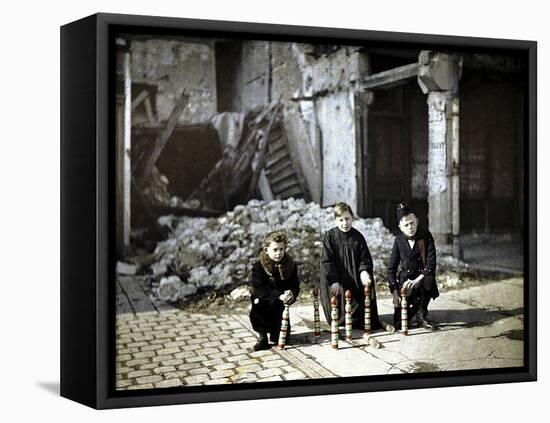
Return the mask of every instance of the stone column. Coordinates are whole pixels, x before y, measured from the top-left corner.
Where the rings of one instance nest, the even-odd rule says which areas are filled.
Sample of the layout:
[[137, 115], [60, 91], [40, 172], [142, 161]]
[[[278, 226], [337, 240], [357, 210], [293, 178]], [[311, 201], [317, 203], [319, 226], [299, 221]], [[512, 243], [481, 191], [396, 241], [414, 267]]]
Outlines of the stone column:
[[447, 96], [446, 92], [432, 91], [428, 95], [428, 122], [429, 126], [428, 137], [428, 169], [427, 174], [429, 215], [430, 229], [437, 241], [444, 244], [449, 244], [452, 230], [451, 223], [451, 209], [450, 188], [447, 161], [447, 149], [446, 136], [448, 132], [447, 127], [446, 110]]
[[456, 55], [427, 51], [422, 51], [419, 56], [419, 67], [418, 82], [423, 92], [427, 95], [429, 128], [428, 145], [428, 174], [427, 178], [428, 192], [428, 200], [430, 229], [439, 247], [450, 252], [457, 258], [461, 256], [460, 239], [460, 191], [459, 168], [459, 103], [458, 92], [461, 67], [461, 58]]

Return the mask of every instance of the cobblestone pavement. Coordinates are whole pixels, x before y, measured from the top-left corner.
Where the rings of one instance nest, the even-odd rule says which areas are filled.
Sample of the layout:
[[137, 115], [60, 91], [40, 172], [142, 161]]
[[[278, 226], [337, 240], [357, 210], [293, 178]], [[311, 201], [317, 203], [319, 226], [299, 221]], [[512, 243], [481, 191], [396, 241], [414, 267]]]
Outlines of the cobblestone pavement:
[[169, 387], [185, 385], [198, 385], [303, 379], [310, 377], [329, 377], [334, 375], [320, 366], [312, 364], [301, 370], [296, 369], [296, 359], [284, 351], [280, 351], [276, 348], [255, 352], [252, 348], [257, 338], [242, 321], [242, 316], [218, 316], [203, 314], [191, 314], [177, 310], [166, 310], [160, 312], [126, 313], [117, 317], [117, 389], [139, 389]]
[[[317, 340], [313, 337], [312, 306], [308, 305], [291, 307], [292, 333], [290, 343], [284, 351], [274, 347], [269, 350], [254, 352], [252, 347], [257, 338], [246, 315], [236, 313], [221, 316], [186, 312], [167, 307], [157, 308], [152, 311], [134, 311], [117, 315], [116, 358], [116, 388], [121, 390], [216, 384], [241, 383], [350, 376], [518, 366], [523, 365], [523, 281], [516, 279], [444, 294], [430, 306], [431, 316], [441, 324], [441, 331], [429, 332], [421, 328], [413, 328], [407, 338], [400, 333], [390, 334], [382, 331], [372, 335], [382, 344], [380, 350], [371, 347], [360, 331], [354, 331], [354, 341], [346, 342], [341, 331], [339, 350], [332, 350], [328, 325], [323, 320], [321, 337]], [[379, 311], [384, 319], [388, 320], [392, 312], [391, 299], [378, 300]]]

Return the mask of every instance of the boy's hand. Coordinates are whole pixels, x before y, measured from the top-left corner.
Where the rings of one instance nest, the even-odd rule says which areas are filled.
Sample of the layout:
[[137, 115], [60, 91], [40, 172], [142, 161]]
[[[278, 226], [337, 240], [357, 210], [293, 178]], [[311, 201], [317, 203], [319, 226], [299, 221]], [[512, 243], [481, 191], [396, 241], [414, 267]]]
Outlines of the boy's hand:
[[339, 283], [333, 283], [330, 288], [331, 297], [332, 296], [336, 296], [340, 295], [342, 287], [341, 286]]
[[295, 298], [293, 292], [290, 290], [286, 291], [288, 292], [286, 299], [286, 303], [289, 304], [293, 303]]
[[362, 285], [365, 286], [372, 285], [372, 280], [370, 275], [366, 272], [365, 273], [364, 271], [365, 275], [362, 274], [360, 280], [361, 278]]
[[279, 298], [283, 303], [288, 304], [292, 303], [294, 300], [294, 295], [292, 291], [290, 290], [288, 290], [281, 294]]
[[395, 289], [392, 294], [393, 296], [393, 302], [394, 308], [397, 308], [401, 306], [401, 298], [399, 294], [398, 289]]
[[414, 287], [415, 283], [415, 281], [413, 280], [408, 280], [404, 282], [403, 287], [407, 290], [407, 294], [410, 294], [411, 289]]

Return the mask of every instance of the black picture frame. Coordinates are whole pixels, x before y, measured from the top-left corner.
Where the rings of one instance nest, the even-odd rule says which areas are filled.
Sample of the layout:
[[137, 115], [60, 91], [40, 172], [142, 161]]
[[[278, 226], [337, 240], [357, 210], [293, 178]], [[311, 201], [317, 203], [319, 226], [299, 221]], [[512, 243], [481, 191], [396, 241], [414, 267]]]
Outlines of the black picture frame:
[[[537, 274], [536, 263], [537, 223], [536, 176], [537, 42], [512, 40], [308, 27], [110, 14], [99, 13], [61, 27], [61, 396], [98, 409], [329, 394], [532, 381], [537, 379]], [[314, 380], [275, 382], [243, 385], [173, 388], [118, 392], [113, 389], [114, 361], [114, 318], [113, 283], [115, 263], [114, 198], [114, 164], [111, 140], [115, 131], [112, 100], [114, 83], [111, 77], [114, 65], [113, 34], [126, 28], [153, 31], [158, 34], [169, 33], [194, 34], [200, 36], [227, 36], [248, 39], [268, 37], [273, 40], [313, 41], [340, 44], [366, 42], [384, 47], [397, 45], [418, 48], [460, 49], [464, 51], [510, 51], [524, 56], [528, 65], [525, 105], [527, 112], [524, 123], [525, 159], [524, 291], [525, 319], [524, 366], [516, 368], [455, 371], [430, 374], [395, 375]]]

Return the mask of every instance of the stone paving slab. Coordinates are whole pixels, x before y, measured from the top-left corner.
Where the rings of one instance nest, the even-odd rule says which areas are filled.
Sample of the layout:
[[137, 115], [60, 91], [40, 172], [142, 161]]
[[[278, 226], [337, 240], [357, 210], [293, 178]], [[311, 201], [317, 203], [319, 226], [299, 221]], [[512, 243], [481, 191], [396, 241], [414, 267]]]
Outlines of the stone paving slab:
[[[137, 389], [151, 387], [164, 387], [211, 384], [241, 383], [293, 379], [298, 377], [297, 369], [274, 348], [270, 350], [254, 352], [252, 348], [257, 338], [250, 329], [240, 323], [242, 316], [217, 316], [202, 314], [192, 314], [174, 309], [151, 313], [128, 313], [117, 316], [117, 389]], [[143, 322], [153, 323], [144, 327]]]
[[[257, 338], [246, 315], [238, 314], [220, 316], [194, 313], [166, 308], [148, 311], [125, 313], [117, 315], [116, 388], [121, 390], [200, 385], [244, 383], [353, 376], [523, 366], [523, 286], [517, 279], [442, 294], [430, 307], [430, 317], [440, 323], [440, 330], [434, 333], [414, 326], [407, 336], [380, 331], [371, 335], [382, 345], [378, 350], [370, 346], [361, 331], [355, 330], [353, 342], [346, 342], [341, 329], [338, 351], [331, 348], [329, 326], [322, 320], [322, 336], [316, 339], [313, 334], [313, 308], [310, 304], [290, 307], [292, 330], [290, 342], [285, 351], [274, 347], [269, 350], [254, 352], [252, 348]], [[391, 299], [378, 300], [379, 313], [384, 321], [390, 322], [393, 314]]]

